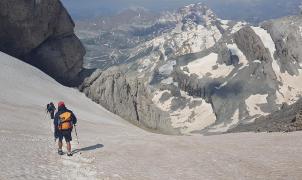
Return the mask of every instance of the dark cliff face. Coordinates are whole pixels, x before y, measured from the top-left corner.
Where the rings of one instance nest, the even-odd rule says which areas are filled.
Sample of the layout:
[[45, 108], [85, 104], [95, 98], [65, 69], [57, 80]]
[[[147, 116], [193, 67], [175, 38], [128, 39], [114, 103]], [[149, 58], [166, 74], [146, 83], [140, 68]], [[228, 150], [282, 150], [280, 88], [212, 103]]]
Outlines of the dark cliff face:
[[83, 58], [85, 50], [78, 38], [74, 34], [74, 23], [68, 13], [59, 0], [53, 0], [49, 1], [45, 0], [1, 0], [0, 3], [0, 51], [1, 51], [27, 62], [39, 68], [43, 71], [50, 75], [62, 84], [70, 86], [76, 86], [81, 82], [78, 74], [82, 71]]

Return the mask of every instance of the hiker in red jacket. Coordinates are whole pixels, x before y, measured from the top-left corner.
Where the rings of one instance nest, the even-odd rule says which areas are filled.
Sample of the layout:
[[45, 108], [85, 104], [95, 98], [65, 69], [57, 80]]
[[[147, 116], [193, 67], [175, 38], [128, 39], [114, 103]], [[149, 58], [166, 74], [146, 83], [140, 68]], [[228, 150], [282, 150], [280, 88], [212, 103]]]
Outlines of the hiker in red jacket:
[[65, 105], [62, 101], [58, 103], [58, 110], [56, 114], [55, 115], [54, 120], [55, 132], [58, 138], [59, 138], [58, 145], [58, 153], [59, 155], [63, 155], [62, 146], [63, 145], [62, 142], [63, 138], [65, 139], [67, 146], [67, 154], [68, 156], [72, 156], [71, 147], [70, 141], [72, 141], [72, 137], [71, 133], [73, 128], [73, 125], [76, 125], [77, 121], [77, 119], [72, 111], [68, 110]]

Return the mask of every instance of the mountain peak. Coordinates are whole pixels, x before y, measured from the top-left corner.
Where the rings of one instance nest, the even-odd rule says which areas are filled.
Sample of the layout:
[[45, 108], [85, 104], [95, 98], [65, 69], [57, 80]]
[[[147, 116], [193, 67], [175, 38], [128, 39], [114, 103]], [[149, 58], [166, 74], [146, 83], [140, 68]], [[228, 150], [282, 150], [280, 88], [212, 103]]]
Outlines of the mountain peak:
[[194, 25], [192, 26], [198, 25], [202, 25], [206, 26], [210, 24], [211, 24], [212, 21], [216, 21], [217, 20], [217, 16], [215, 14], [209, 7], [202, 3], [197, 3], [195, 4], [191, 4], [183, 7], [173, 12], [166, 12], [161, 16], [160, 20], [163, 21], [174, 21], [178, 23], [180, 22], [184, 25]]
[[178, 10], [178, 13], [185, 15], [188, 15], [194, 13], [200, 15], [200, 16], [205, 15], [214, 14], [212, 10], [207, 6], [203, 3], [197, 3], [195, 4], [191, 4], [183, 7]]

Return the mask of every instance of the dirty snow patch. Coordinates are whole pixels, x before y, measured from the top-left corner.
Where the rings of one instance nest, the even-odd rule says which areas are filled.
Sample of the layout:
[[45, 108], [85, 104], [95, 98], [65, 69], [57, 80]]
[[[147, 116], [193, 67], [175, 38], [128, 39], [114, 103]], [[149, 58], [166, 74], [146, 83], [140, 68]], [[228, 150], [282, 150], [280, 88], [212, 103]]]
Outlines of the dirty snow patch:
[[262, 62], [259, 60], [255, 60], [252, 62], [261, 64]]
[[[218, 64], [217, 62], [218, 54], [214, 53], [212, 53], [207, 56], [202, 58], [201, 58], [189, 63], [187, 66], [187, 67], [189, 70], [189, 74], [195, 74], [199, 76], [199, 77], [203, 77], [208, 75], [212, 78], [226, 77], [227, 75], [231, 73], [234, 68], [233, 66], [227, 66], [224, 64]], [[215, 66], [217, 66], [217, 68], [212, 68]]]
[[229, 24], [228, 26], [229, 22], [229, 20], [220, 20], [221, 24], [221, 27], [225, 30], [229, 28]]
[[161, 102], [160, 100], [163, 94], [166, 93], [170, 93], [170, 91], [166, 90], [162, 91], [158, 91], [154, 92], [154, 97], [153, 95], [152, 101], [155, 105], [163, 111], [170, 111], [173, 98], [173, 97], [170, 98], [164, 102]]
[[159, 69], [159, 73], [165, 75], [169, 75], [171, 74], [173, 70], [175, 65], [176, 65], [176, 61], [170, 61], [160, 67]]
[[281, 104], [284, 102], [288, 103], [289, 105], [292, 104], [297, 101], [302, 93], [302, 84], [296, 82], [302, 82], [302, 75], [296, 76], [292, 76], [286, 72], [282, 74], [281, 75], [281, 81], [283, 84], [283, 85], [279, 87], [279, 92], [277, 92], [277, 98], [276, 102], [277, 104]]
[[184, 134], [188, 134], [194, 131], [201, 130], [215, 123], [216, 119], [216, 117], [212, 109], [212, 108], [211, 104], [207, 103], [203, 100], [199, 99], [201, 98], [196, 99], [192, 97], [187, 95], [187, 93], [182, 91], [181, 93], [183, 97], [190, 100], [190, 102], [194, 101], [195, 100], [200, 100], [202, 101], [201, 105], [196, 106], [192, 108], [189, 108], [189, 105], [185, 106], [185, 108], [181, 109], [179, 109], [170, 113], [171, 120], [172, 122], [172, 126], [175, 128], [180, 128], [181, 132]]
[[161, 83], [166, 84], [173, 84], [173, 78], [171, 77], [168, 78], [163, 80], [162, 79]]
[[227, 44], [228, 49], [231, 51], [232, 55], [236, 55], [239, 59], [239, 64], [245, 65], [248, 64], [248, 61], [246, 57], [243, 53], [238, 47], [237, 44]]
[[249, 111], [249, 115], [251, 116], [258, 115], [267, 115], [268, 113], [263, 112], [260, 107], [260, 105], [266, 104], [268, 103], [267, 100], [268, 95], [267, 94], [265, 95], [252, 95], [248, 98], [245, 101], [245, 102], [247, 106], [247, 110]]
[[241, 29], [246, 25], [246, 22], [237, 22], [233, 27], [231, 32], [232, 34], [235, 33]]
[[231, 128], [239, 123], [239, 109], [237, 109], [234, 113], [231, 119], [232, 121], [231, 123], [227, 124], [224, 122], [219, 124], [212, 127], [211, 128], [209, 131], [210, 132], [219, 132], [221, 133], [226, 132]]
[[220, 20], [221, 23], [225, 25], [226, 25], [231, 21], [227, 20]]

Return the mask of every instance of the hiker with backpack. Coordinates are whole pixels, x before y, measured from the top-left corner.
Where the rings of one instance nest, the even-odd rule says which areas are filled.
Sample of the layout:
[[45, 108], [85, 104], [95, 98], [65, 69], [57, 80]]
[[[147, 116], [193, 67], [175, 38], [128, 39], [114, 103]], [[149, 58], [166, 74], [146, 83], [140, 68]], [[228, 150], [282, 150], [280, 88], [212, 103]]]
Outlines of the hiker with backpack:
[[50, 118], [53, 119], [54, 119], [54, 116], [56, 108], [52, 102], [51, 102], [48, 104], [47, 105], [46, 109], [47, 113], [50, 113]]
[[67, 146], [67, 155], [72, 157], [71, 146], [70, 142], [72, 141], [72, 137], [71, 133], [73, 129], [73, 126], [75, 126], [77, 122], [77, 119], [72, 111], [66, 108], [65, 103], [61, 101], [61, 102], [58, 103], [58, 110], [56, 114], [54, 119], [55, 133], [57, 137], [58, 139], [59, 137], [58, 146], [58, 153], [59, 155], [63, 155], [62, 146], [63, 146], [62, 142], [63, 138], [65, 139]]

